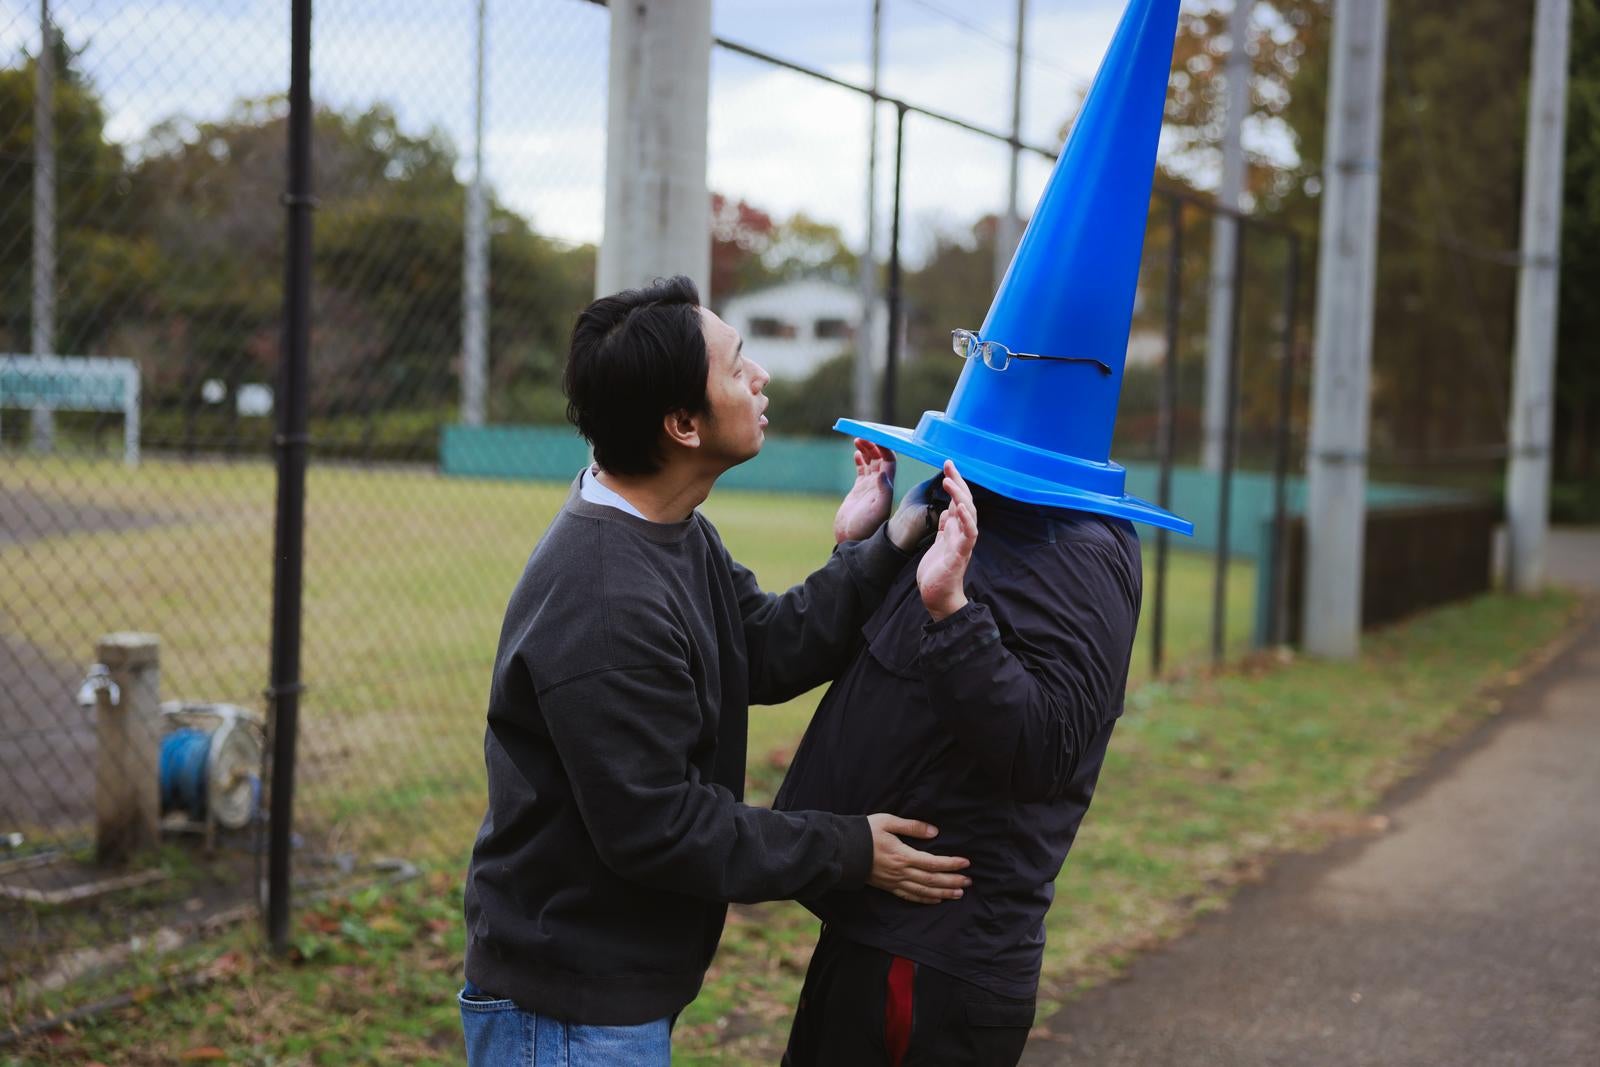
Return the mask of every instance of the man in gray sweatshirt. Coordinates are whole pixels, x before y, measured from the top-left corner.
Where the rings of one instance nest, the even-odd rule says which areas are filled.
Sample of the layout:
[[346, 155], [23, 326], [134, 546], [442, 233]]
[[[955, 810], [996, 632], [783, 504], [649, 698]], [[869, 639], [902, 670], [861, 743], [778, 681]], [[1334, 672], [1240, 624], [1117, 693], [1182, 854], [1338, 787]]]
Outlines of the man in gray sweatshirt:
[[926, 507], [913, 502], [889, 517], [894, 456], [865, 441], [857, 441], [857, 479], [834, 520], [840, 545], [823, 567], [785, 595], [764, 594], [697, 509], [721, 473], [758, 454], [764, 438], [767, 372], [742, 355], [738, 333], [700, 305], [692, 282], [679, 278], [597, 300], [577, 319], [564, 379], [569, 416], [594, 449], [595, 466], [579, 474], [566, 503], [534, 551], [508, 603], [492, 681], [485, 738], [489, 804], [466, 878], [466, 982], [459, 999], [470, 1062], [668, 1064], [671, 1020], [696, 995], [721, 933], [727, 903], [883, 890], [925, 904], [962, 896], [966, 859], [923, 853], [899, 839], [935, 837], [934, 826], [892, 816], [773, 811], [742, 804], [749, 703], [779, 703], [838, 676], [857, 651], [862, 626], [928, 529]]

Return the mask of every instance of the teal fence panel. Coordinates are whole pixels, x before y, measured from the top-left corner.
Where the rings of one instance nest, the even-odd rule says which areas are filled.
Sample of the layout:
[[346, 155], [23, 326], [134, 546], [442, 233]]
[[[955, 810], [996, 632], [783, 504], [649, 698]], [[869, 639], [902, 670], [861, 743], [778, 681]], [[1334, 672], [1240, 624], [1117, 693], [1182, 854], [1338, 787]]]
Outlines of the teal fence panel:
[[570, 482], [589, 460], [588, 445], [569, 428], [549, 426], [467, 426], [458, 424], [446, 426], [441, 436], [440, 463], [444, 474], [463, 477]]
[[[558, 426], [497, 426], [473, 427], [456, 424], [444, 427], [440, 448], [441, 470], [449, 476], [569, 482], [589, 460], [588, 445], [569, 428]], [[847, 439], [768, 437], [760, 455], [724, 474], [718, 483], [720, 487], [783, 493], [843, 495], [854, 481], [852, 446]], [[905, 488], [932, 474], [931, 468], [908, 461], [897, 482]]]
[[[588, 445], [569, 428], [557, 426], [450, 426], [444, 429], [440, 451], [442, 472], [456, 476], [569, 482], [589, 460]], [[791, 438], [769, 435], [759, 456], [725, 473], [718, 486], [736, 489], [838, 496], [847, 491], [853, 480], [852, 446], [848, 438]], [[1273, 481], [1269, 472], [1236, 471], [1230, 486], [1229, 555], [1256, 563], [1255, 629], [1258, 644], [1265, 642], [1271, 591], [1271, 534], [1274, 511]], [[1216, 473], [1193, 467], [1173, 469], [1169, 510], [1195, 523], [1194, 537], [1172, 536], [1174, 547], [1212, 553], [1219, 546], [1220, 480]], [[1368, 483], [1368, 508], [1406, 506], [1471, 498], [1461, 491], [1395, 484]], [[1127, 493], [1155, 501], [1159, 466], [1149, 463], [1127, 463]], [[935, 473], [933, 468], [914, 460], [901, 460], [896, 489], [900, 493]], [[1286, 508], [1291, 514], [1303, 511], [1306, 493], [1304, 478], [1286, 479]]]

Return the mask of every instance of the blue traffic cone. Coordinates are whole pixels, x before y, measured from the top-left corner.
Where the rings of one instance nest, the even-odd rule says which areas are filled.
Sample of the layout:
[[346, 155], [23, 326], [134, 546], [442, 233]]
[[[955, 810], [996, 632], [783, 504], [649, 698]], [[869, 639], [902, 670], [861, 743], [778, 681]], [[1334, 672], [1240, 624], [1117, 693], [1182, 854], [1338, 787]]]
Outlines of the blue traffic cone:
[[1108, 458], [1121, 387], [1180, 0], [1131, 0], [980, 331], [959, 336], [969, 356], [945, 412], [926, 412], [914, 430], [841, 418], [834, 429], [862, 437], [936, 466], [952, 459], [967, 480], [1022, 502], [1089, 511], [1192, 534], [1194, 524], [1125, 492], [1125, 470]]

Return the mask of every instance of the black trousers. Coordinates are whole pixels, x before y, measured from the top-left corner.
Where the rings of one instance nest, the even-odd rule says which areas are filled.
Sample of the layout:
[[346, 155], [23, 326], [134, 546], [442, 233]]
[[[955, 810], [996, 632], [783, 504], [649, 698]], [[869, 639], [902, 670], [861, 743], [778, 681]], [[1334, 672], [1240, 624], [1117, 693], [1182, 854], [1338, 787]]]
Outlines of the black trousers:
[[1015, 1067], [1023, 1052], [1035, 1012], [1035, 1002], [1000, 996], [947, 974], [844, 939], [825, 926], [806, 975], [783, 1060], [784, 1067]]

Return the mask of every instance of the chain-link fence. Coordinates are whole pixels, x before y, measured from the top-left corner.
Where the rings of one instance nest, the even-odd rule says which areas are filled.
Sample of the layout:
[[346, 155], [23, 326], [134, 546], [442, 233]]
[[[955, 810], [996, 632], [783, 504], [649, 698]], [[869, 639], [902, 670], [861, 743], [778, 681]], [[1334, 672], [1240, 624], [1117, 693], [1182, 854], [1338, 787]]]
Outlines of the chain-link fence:
[[[0, 3], [0, 541], [0, 980], [10, 1023], [36, 1016], [221, 926], [256, 919], [264, 866], [273, 602], [276, 396], [283, 332], [289, 22], [283, 4]], [[572, 317], [592, 294], [603, 198], [608, 11], [582, 0], [479, 4], [471, 0], [325, 0], [316, 5], [312, 66], [315, 217], [299, 732], [292, 849], [296, 892], [463, 863], [483, 809], [482, 713], [505, 594], [566, 491], [565, 482], [465, 479], [441, 453], [441, 434], [462, 412], [463, 352], [472, 351], [472, 184], [483, 178], [488, 423], [547, 427], [527, 438], [568, 479], [583, 456], [564, 424], [558, 374]], [[720, 5], [715, 60], [711, 110], [712, 302], [781, 375], [771, 384], [775, 454], [860, 404], [854, 353], [870, 349], [872, 411], [905, 422], [944, 404], [959, 369], [947, 332], [981, 323], [1006, 254], [1011, 42], [964, 8], [921, 0], [883, 2], [882, 43], [887, 61], [877, 104], [864, 94], [872, 0], [834, 0], [805, 17], [855, 27], [798, 55], [799, 39], [738, 5]], [[1218, 499], [1218, 478], [1190, 472], [1200, 448], [1212, 210], [1188, 193], [1155, 197], [1114, 456], [1129, 463], [1132, 488], [1210, 526], [1198, 552], [1174, 542], [1144, 621], [1154, 657], [1169, 668], [1248, 648], [1262, 616], [1262, 523], [1285, 471], [1298, 469], [1305, 391], [1309, 280], [1309, 250], [1267, 226], [1247, 229], [1234, 381], [1240, 490]], [[709, 505], [731, 547], [773, 588], [799, 578], [826, 553], [828, 499], [719, 490]], [[1041, 33], [1069, 22], [1088, 61], [1028, 51], [1020, 143], [1057, 146], [1111, 28], [1039, 2]], [[1049, 174], [1049, 151], [1021, 151], [1018, 201], [1026, 212]], [[944, 75], [938, 56], [1002, 85], [986, 97]], [[876, 180], [868, 212], [868, 128], [877, 110]], [[859, 258], [869, 232], [877, 249], [866, 279]], [[753, 737], [752, 752], [794, 741]]]
[[[263, 783], [273, 596], [275, 395], [282, 333], [289, 23], [281, 4], [141, 5], [87, 2], [50, 4], [51, 45], [43, 51], [39, 5], [0, 7], [0, 200], [6, 223], [0, 241], [0, 443], [0, 924], [8, 1019], [23, 1019], [228, 922], [254, 920], [264, 868]], [[296, 891], [463, 858], [482, 807], [481, 706], [504, 595], [561, 492], [441, 479], [435, 467], [440, 427], [458, 417], [467, 191], [473, 179], [476, 4], [319, 3], [313, 59], [316, 214], [300, 728], [294, 854]], [[591, 295], [602, 164], [607, 20], [604, 8], [557, 2], [495, 6], [483, 61], [491, 419], [548, 422], [561, 417], [556, 378], [572, 316]], [[122, 630], [154, 635], [157, 649], [108, 647], [99, 639]], [[53, 176], [54, 210], [34, 214], [35, 175]], [[38, 144], [34, 107], [45, 90], [52, 136]], [[99, 686], [82, 685], [96, 659], [112, 661]], [[135, 450], [124, 455], [124, 426], [136, 418]]]

